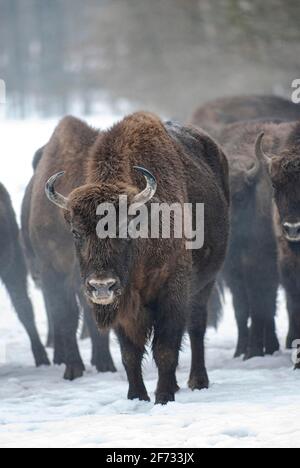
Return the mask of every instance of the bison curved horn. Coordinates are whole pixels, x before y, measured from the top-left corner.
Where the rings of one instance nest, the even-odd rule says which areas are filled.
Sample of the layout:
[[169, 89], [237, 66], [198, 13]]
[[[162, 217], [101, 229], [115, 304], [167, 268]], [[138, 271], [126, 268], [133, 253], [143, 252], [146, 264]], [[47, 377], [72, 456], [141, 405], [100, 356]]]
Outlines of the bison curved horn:
[[140, 193], [134, 197], [133, 202], [135, 204], [143, 205], [150, 201], [154, 196], [157, 190], [157, 183], [156, 179], [152, 173], [143, 167], [135, 166], [134, 169], [142, 174], [145, 178], [147, 182], [147, 185], [145, 189]]
[[62, 195], [57, 192], [56, 193], [55, 187], [56, 181], [66, 173], [64, 172], [60, 172], [50, 177], [46, 184], [45, 191], [47, 196], [49, 200], [57, 206], [65, 210], [68, 210], [68, 199]]
[[263, 141], [265, 134], [263, 133], [261, 133], [258, 137], [256, 141], [255, 148], [255, 152], [256, 156], [259, 161], [267, 163], [268, 167], [270, 167], [270, 164], [272, 160], [272, 157], [268, 155], [264, 152], [263, 145]]

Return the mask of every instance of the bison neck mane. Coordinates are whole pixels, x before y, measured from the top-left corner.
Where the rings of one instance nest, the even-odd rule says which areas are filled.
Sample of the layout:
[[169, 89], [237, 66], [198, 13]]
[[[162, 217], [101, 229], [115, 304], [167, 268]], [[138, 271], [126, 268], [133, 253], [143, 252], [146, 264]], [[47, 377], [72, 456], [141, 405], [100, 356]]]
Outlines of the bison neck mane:
[[[133, 166], [137, 164], [148, 166], [154, 158], [160, 157], [163, 148], [166, 154], [171, 147], [174, 152], [172, 141], [168, 135], [164, 126], [160, 119], [151, 113], [140, 112], [131, 115], [115, 125], [110, 129], [100, 134], [91, 149], [88, 164], [88, 183], [106, 182], [114, 185], [117, 181], [126, 184], [136, 185], [137, 180], [141, 179], [134, 173]], [[151, 170], [151, 167], [145, 167]]]

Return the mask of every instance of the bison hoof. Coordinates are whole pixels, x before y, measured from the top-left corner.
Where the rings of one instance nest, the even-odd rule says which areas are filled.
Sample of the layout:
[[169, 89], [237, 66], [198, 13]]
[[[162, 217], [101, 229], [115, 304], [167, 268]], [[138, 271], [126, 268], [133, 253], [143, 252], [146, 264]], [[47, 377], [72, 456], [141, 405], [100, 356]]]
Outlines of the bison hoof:
[[197, 376], [192, 376], [190, 379], [188, 384], [190, 389], [193, 391], [198, 390], [208, 389], [209, 387], [209, 381], [207, 373], [205, 372], [204, 374]]
[[136, 400], [150, 402], [150, 399], [147, 393], [131, 392], [130, 390], [128, 394], [128, 399], [131, 400]]
[[96, 367], [97, 371], [100, 373], [104, 373], [109, 372], [113, 373], [117, 372], [113, 361], [110, 355], [105, 359], [103, 359], [103, 357], [100, 359], [92, 359], [91, 364]]
[[36, 368], [37, 367], [46, 366], [50, 366], [51, 364], [46, 353], [44, 353], [37, 357], [35, 357]]
[[294, 370], [300, 370], [300, 362], [296, 364], [294, 368]]
[[265, 354], [264, 353], [263, 349], [259, 348], [251, 348], [253, 349], [249, 349], [244, 358], [245, 361], [249, 360], [256, 357], [264, 357]]
[[67, 380], [72, 381], [83, 376], [85, 368], [84, 368], [83, 364], [73, 364], [71, 365], [67, 365], [66, 368], [64, 376], [64, 379]]
[[240, 357], [245, 355], [245, 351], [239, 350], [237, 349], [234, 354], [234, 359], [240, 358]]
[[175, 397], [174, 393], [168, 393], [170, 392], [163, 393], [157, 393], [156, 398], [155, 404], [158, 405], [166, 405], [170, 402], [174, 402], [175, 401]]
[[236, 350], [234, 356], [234, 358], [238, 358], [245, 355], [247, 353], [248, 345], [248, 339], [242, 339], [240, 338], [238, 342]]
[[99, 363], [95, 366], [98, 372], [101, 373], [108, 373], [106, 372], [116, 373], [117, 371], [115, 367], [113, 362], [108, 362], [106, 363]]
[[247, 352], [247, 346], [243, 347], [238, 347], [235, 352], [234, 357], [234, 359], [239, 358], [242, 356], [245, 356]]
[[269, 355], [273, 356], [272, 355], [280, 350], [280, 345], [278, 340], [274, 338], [274, 341], [272, 343], [268, 343], [266, 346], [265, 350], [265, 354], [271, 356]]

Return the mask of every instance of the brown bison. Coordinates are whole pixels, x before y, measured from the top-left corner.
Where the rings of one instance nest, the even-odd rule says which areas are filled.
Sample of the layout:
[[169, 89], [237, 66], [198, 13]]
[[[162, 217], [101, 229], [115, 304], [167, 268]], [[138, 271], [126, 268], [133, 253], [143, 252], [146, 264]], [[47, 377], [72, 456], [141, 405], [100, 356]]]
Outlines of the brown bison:
[[[274, 352], [278, 347], [278, 341], [275, 334], [274, 319], [276, 304], [276, 293], [278, 282], [278, 275], [276, 267], [276, 251], [273, 231], [271, 227], [271, 202], [272, 188], [260, 163], [256, 164], [253, 158], [255, 141], [259, 133], [264, 129], [268, 135], [268, 144], [271, 149], [276, 149], [289, 131], [289, 125], [281, 122], [294, 120], [300, 117], [300, 107], [287, 100], [274, 96], [240, 96], [215, 100], [199, 108], [194, 114], [191, 122], [209, 131], [224, 145], [229, 157], [230, 175], [230, 183], [232, 195], [232, 235], [224, 275], [232, 291], [239, 332], [238, 346], [235, 355], [244, 354], [249, 357]], [[252, 321], [250, 342], [248, 338], [248, 318], [254, 314], [261, 315], [260, 309], [265, 310], [265, 316], [268, 323], [268, 331], [259, 324], [260, 319]], [[267, 276], [268, 285], [267, 294], [260, 294], [262, 276]], [[258, 274], [253, 274], [255, 264]], [[277, 135], [273, 132], [276, 124]], [[261, 339], [264, 333], [264, 345]], [[261, 304], [255, 307], [257, 301]], [[253, 251], [257, 252], [254, 256]]]
[[[281, 141], [281, 145], [277, 148], [268, 148], [266, 144], [263, 146], [263, 135], [260, 136], [256, 152], [259, 160], [264, 163], [270, 178], [273, 187], [274, 199], [274, 220], [279, 258], [279, 264], [282, 283], [286, 291], [290, 325], [287, 341], [287, 347], [292, 348], [294, 340], [300, 340], [300, 123], [289, 124], [289, 135], [282, 138], [279, 132], [280, 126], [273, 126], [273, 136]], [[300, 368], [299, 362], [295, 368]], [[265, 144], [267, 140], [265, 136]]]
[[[46, 148], [44, 147], [36, 152], [33, 162], [34, 174], [26, 189], [22, 207], [22, 234], [28, 266], [35, 283], [42, 289], [49, 326], [47, 345], [54, 346], [54, 363], [59, 365], [65, 362], [66, 366], [64, 378], [70, 380], [81, 377], [85, 368], [79, 354], [76, 335], [80, 310], [83, 310], [86, 323], [92, 342], [92, 358], [91, 362], [99, 372], [116, 371], [110, 354], [108, 337], [106, 333], [100, 334], [91, 315], [90, 309], [85, 299], [81, 293], [79, 269], [74, 255], [72, 237], [66, 228], [65, 223], [60, 221], [55, 210], [49, 203], [44, 193], [44, 187], [39, 185], [39, 166]], [[38, 223], [34, 211], [36, 205], [45, 214]], [[45, 234], [45, 228], [51, 236], [50, 240]]]
[[224, 125], [232, 124], [238, 122], [259, 119], [270, 120], [295, 121], [300, 119], [300, 106], [291, 102], [292, 101], [273, 95], [268, 96], [260, 95], [236, 96], [217, 99], [209, 102], [198, 108], [191, 118], [191, 123], [196, 125], [209, 131], [212, 135], [217, 137], [220, 131]]
[[[229, 227], [229, 201], [227, 160], [219, 147], [204, 133], [191, 128], [185, 128], [169, 123], [164, 125], [156, 116], [146, 113], [135, 113], [105, 132], [97, 132], [75, 118], [67, 117], [59, 124], [46, 148], [37, 169], [31, 207], [32, 213], [30, 227], [36, 250], [49, 249], [48, 269], [43, 274], [45, 287], [59, 275], [52, 262], [58, 253], [65, 249], [69, 252], [69, 233], [63, 228], [58, 240], [55, 226], [65, 220], [73, 237], [80, 267], [83, 289], [93, 309], [93, 314], [99, 328], [113, 328], [119, 338], [123, 361], [129, 381], [128, 399], [150, 400], [142, 378], [142, 364], [147, 340], [153, 332], [153, 352], [159, 374], [156, 403], [164, 404], [173, 400], [177, 389], [176, 374], [179, 352], [185, 327], [189, 330], [192, 348], [192, 364], [189, 385], [192, 389], [208, 388], [208, 380], [204, 356], [204, 340], [207, 316], [207, 304], [216, 276], [224, 261]], [[111, 203], [117, 210], [121, 209], [119, 199], [124, 195], [128, 196], [129, 206], [136, 204], [150, 211], [153, 203], [179, 204], [182, 208], [185, 203], [205, 203], [205, 237], [203, 249], [188, 250], [183, 238], [129, 238], [100, 238], [96, 232], [99, 219], [95, 210], [103, 203]], [[39, 189], [47, 183], [46, 191], [50, 200], [62, 209], [56, 212], [54, 206], [46, 208]], [[50, 291], [49, 297], [56, 302], [60, 314], [64, 313], [58, 288]], [[75, 259], [70, 254], [68, 269]], [[67, 264], [64, 258], [60, 268], [65, 269]], [[55, 258], [55, 265], [60, 264], [60, 258]], [[67, 286], [62, 282], [63, 293]], [[58, 171], [65, 171], [63, 178]], [[61, 324], [67, 323], [61, 316]]]
[[0, 277], [4, 284], [8, 292], [14, 307], [20, 320], [27, 332], [30, 339], [35, 362], [37, 366], [46, 365], [50, 364], [44, 348], [41, 342], [35, 323], [32, 305], [28, 295], [27, 286], [27, 272], [19, 236], [19, 229], [17, 224], [15, 215], [9, 195], [3, 185], [0, 183]]
[[[220, 133], [219, 138], [229, 159], [230, 184], [232, 201], [231, 224], [231, 233], [228, 252], [222, 276], [232, 293], [234, 306], [238, 328], [238, 342], [235, 357], [243, 355], [247, 358], [272, 354], [279, 349], [279, 344], [276, 334], [275, 326], [276, 300], [279, 283], [276, 243], [272, 220], [272, 187], [263, 165], [257, 159], [255, 155], [255, 146], [259, 134], [265, 130], [268, 148], [275, 151], [279, 144], [279, 140], [275, 137], [274, 126], [278, 129], [277, 135], [283, 138], [289, 132], [290, 124], [286, 123], [279, 125], [267, 122], [243, 122], [225, 126]], [[248, 328], [248, 322], [251, 317], [251, 323], [250, 334]]]

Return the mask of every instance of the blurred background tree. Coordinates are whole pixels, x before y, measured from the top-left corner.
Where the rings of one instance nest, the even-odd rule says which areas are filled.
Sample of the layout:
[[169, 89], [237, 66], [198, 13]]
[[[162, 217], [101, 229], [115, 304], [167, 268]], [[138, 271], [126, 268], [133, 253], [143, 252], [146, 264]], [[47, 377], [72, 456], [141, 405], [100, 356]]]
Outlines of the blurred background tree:
[[243, 93], [275, 93], [289, 95], [292, 80], [300, 76], [299, 62], [300, 42], [300, 0], [248, 0], [84, 0], [0, 0], [0, 77], [6, 81], [8, 97], [8, 116], [25, 118], [34, 114], [43, 117], [64, 115], [71, 112], [79, 114], [95, 113], [104, 104], [120, 110], [130, 101], [131, 108], [146, 108], [174, 118], [183, 119], [189, 115], [195, 106], [208, 99], [224, 95]]

